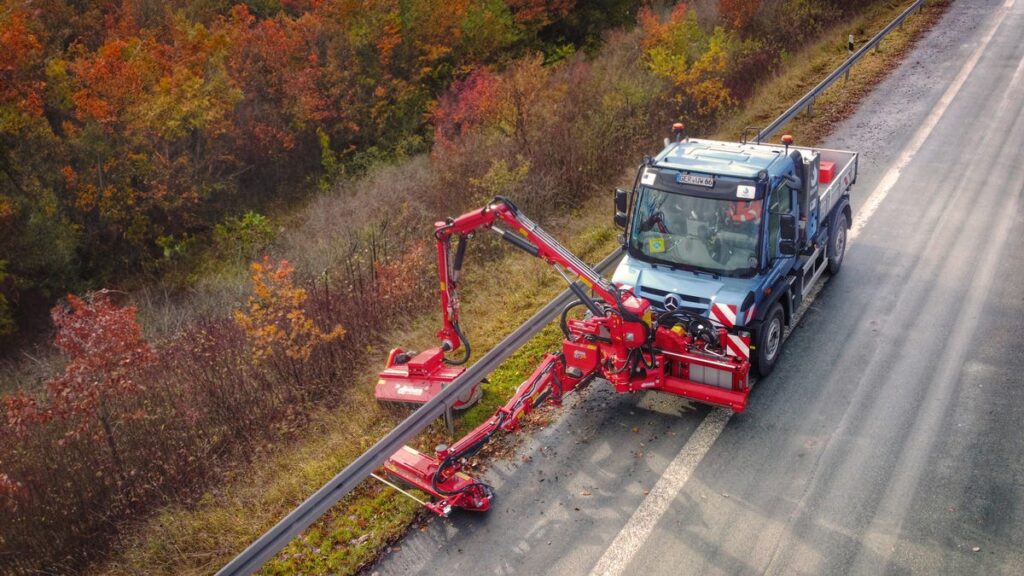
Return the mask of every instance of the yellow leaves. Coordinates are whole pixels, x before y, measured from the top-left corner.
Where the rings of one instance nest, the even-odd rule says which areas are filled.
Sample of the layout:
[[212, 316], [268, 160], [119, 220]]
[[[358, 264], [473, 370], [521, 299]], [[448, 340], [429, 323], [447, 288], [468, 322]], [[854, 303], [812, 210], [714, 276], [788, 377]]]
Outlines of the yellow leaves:
[[730, 51], [738, 46], [734, 33], [717, 26], [710, 34], [700, 27], [695, 12], [680, 4], [666, 20], [662, 21], [648, 9], [641, 12], [640, 21], [645, 33], [644, 43], [646, 60], [649, 68], [655, 75], [668, 79], [674, 84], [673, 100], [678, 103], [681, 112], [691, 120], [713, 118], [734, 106], [736, 101], [726, 84], [727, 68]]
[[304, 361], [308, 359], [317, 346], [341, 339], [346, 333], [340, 324], [326, 332], [307, 316], [304, 305], [308, 297], [306, 290], [294, 285], [294, 267], [285, 259], [273, 264], [267, 256], [251, 265], [253, 294], [249, 299], [246, 311], [235, 310], [233, 316], [236, 322], [248, 337], [255, 362], [282, 355], [290, 359]]

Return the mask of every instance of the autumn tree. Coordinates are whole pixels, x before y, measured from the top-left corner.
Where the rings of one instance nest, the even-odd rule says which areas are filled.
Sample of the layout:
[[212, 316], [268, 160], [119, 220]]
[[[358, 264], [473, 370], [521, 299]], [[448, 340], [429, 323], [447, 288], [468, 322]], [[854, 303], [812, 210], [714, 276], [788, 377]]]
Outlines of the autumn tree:
[[676, 6], [667, 18], [661, 19], [649, 7], [640, 12], [640, 24], [645, 34], [643, 42], [649, 67], [653, 73], [674, 82], [672, 99], [676, 104], [681, 115], [692, 122], [705, 123], [713, 120], [726, 110], [735, 105], [735, 100], [724, 82], [728, 71], [729, 51], [735, 44], [735, 38], [723, 28], [717, 26], [710, 34], [703, 30], [697, 19], [696, 13], [681, 3]]
[[118, 474], [125, 472], [117, 440], [117, 428], [129, 419], [138, 415], [116, 409], [114, 405], [119, 399], [135, 395], [144, 389], [143, 377], [146, 369], [157, 359], [154, 350], [142, 335], [134, 306], [117, 306], [108, 292], [97, 292], [85, 299], [69, 294], [66, 305], [57, 305], [51, 313], [57, 329], [54, 345], [64, 354], [68, 361], [63, 373], [47, 382], [45, 399], [39, 400], [23, 392], [6, 398], [7, 425], [17, 432], [25, 432], [35, 425], [58, 419], [70, 421], [68, 436], [77, 437], [85, 435], [105, 443]]
[[273, 263], [267, 256], [251, 265], [253, 294], [249, 299], [246, 310], [235, 310], [234, 319], [248, 337], [251, 344], [254, 360], [259, 361], [274, 357], [282, 357], [295, 361], [307, 361], [317, 346], [342, 338], [346, 332], [341, 325], [336, 325], [327, 331], [318, 326], [306, 313], [303, 307], [308, 297], [306, 290], [295, 285], [294, 268], [286, 259]]
[[722, 20], [729, 28], [745, 33], [750, 31], [756, 17], [761, 8], [762, 0], [720, 0], [719, 5], [719, 13]]
[[[44, 302], [39, 315], [61, 294], [133, 272], [160, 270], [161, 248], [181, 240], [207, 237], [218, 222], [271, 202], [289, 201], [320, 185], [328, 189], [337, 178], [355, 176], [384, 161], [429, 150], [431, 140], [430, 109], [454, 81], [466, 81], [478, 69], [506, 65], [528, 51], [572, 53], [574, 38], [597, 38], [606, 26], [629, 19], [636, 0], [401, 0], [278, 0], [266, 2], [71, 2], [67, 0], [0, 0], [0, 187], [0, 251], [15, 292], [6, 291], [11, 318], [23, 302]], [[522, 138], [521, 125], [511, 125]]]

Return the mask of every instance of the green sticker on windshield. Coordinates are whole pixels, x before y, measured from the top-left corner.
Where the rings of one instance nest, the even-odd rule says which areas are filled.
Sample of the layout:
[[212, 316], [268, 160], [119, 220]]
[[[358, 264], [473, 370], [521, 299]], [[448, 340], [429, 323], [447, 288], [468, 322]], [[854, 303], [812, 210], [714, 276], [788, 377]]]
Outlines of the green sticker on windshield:
[[663, 238], [648, 238], [648, 249], [649, 253], [661, 253], [665, 252], [665, 242]]

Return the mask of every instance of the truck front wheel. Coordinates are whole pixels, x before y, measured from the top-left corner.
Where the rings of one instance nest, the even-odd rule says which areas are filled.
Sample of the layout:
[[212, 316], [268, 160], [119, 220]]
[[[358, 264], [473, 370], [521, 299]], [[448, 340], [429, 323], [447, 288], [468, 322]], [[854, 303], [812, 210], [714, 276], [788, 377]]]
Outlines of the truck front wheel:
[[775, 303], [769, 311], [756, 334], [756, 342], [755, 367], [760, 377], [766, 377], [771, 373], [780, 354], [784, 329], [784, 316], [783, 309], [780, 303]]

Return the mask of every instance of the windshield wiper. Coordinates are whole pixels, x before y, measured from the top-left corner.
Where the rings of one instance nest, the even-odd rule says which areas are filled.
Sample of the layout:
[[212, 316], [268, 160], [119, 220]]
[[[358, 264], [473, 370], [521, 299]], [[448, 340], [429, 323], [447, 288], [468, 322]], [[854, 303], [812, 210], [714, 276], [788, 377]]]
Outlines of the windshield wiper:
[[672, 270], [690, 272], [696, 275], [705, 274], [710, 276], [716, 280], [720, 279], [721, 273], [704, 268], [688, 264], [668, 261], [647, 255], [630, 245], [629, 250], [630, 255], [650, 264], [655, 267], [659, 266], [663, 266]]

